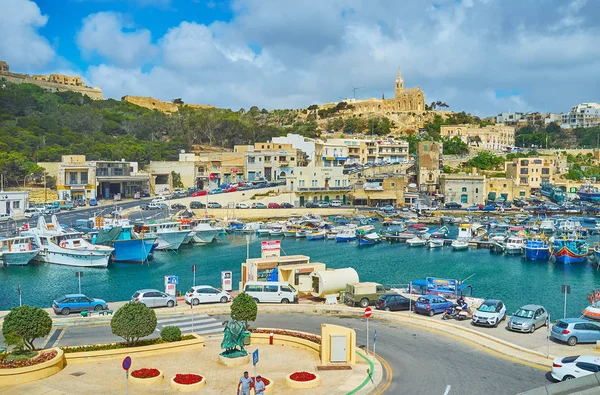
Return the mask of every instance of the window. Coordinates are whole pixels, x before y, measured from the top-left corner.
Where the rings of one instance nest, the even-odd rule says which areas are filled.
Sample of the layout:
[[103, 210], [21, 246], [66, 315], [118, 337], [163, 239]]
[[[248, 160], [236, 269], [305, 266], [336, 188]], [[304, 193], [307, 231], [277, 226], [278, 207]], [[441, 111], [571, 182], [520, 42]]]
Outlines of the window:
[[70, 173], [69, 174], [70, 177], [69, 182], [71, 184], [76, 184], [77, 182], [77, 173], [73, 172], [72, 172]]
[[598, 372], [598, 366], [591, 363], [581, 362], [577, 362], [576, 365], [577, 367], [587, 371], [594, 372], [594, 373]]
[[247, 292], [262, 292], [263, 288], [261, 285], [246, 285], [245, 290]]
[[266, 289], [263, 291], [273, 293], [277, 293], [279, 289], [279, 286], [275, 285], [268, 285], [264, 287]]
[[299, 180], [299, 187], [304, 187], [305, 185], [305, 181], [303, 180]]
[[426, 145], [424, 145], [423, 148], [424, 151], [428, 151], [428, 146]]
[[81, 184], [87, 184], [88, 182], [88, 173], [86, 172], [82, 172], [80, 176], [81, 178]]
[[586, 329], [586, 325], [583, 323], [578, 323], [580, 324], [575, 324], [574, 327], [575, 330], [584, 330]]
[[528, 173], [528, 168], [521, 168], [520, 170], [520, 174], [525, 175], [529, 174]]
[[478, 190], [478, 188], [475, 188], [475, 193], [479, 193]]
[[543, 175], [547, 175], [549, 174], [549, 170], [551, 169], [547, 168], [542, 168], [542, 173]]
[[20, 201], [13, 201], [13, 208], [16, 209], [20, 208]]
[[462, 187], [461, 191], [463, 192], [467, 192], [467, 188], [466, 187]]
[[255, 157], [248, 157], [248, 163], [255, 163]]
[[313, 186], [311, 187], [316, 187], [317, 185], [317, 180], [312, 180], [311, 185]]
[[289, 293], [293, 292], [291, 288], [287, 286], [281, 286], [281, 292], [291, 292]]

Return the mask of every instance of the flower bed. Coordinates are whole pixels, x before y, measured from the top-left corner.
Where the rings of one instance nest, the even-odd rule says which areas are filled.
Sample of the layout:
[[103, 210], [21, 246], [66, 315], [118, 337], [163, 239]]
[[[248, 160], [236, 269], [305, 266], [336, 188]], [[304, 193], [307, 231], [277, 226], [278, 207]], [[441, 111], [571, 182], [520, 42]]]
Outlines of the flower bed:
[[171, 388], [181, 392], [193, 392], [201, 390], [206, 384], [206, 379], [202, 376], [195, 374], [176, 374], [176, 376], [171, 379]]
[[306, 389], [318, 387], [321, 383], [320, 376], [311, 372], [302, 371], [289, 374], [286, 378], [286, 383], [289, 387], [297, 389]]
[[[175, 342], [166, 342], [159, 338], [155, 339], [141, 340], [129, 346], [126, 342], [119, 343], [115, 343], [95, 345], [91, 345], [71, 347], [60, 347], [66, 353], [88, 352], [93, 351], [98, 351], [118, 349], [131, 348], [153, 345], [168, 343], [177, 343]], [[192, 340], [196, 338], [192, 335], [186, 335], [181, 337], [180, 341], [187, 340]]]
[[251, 329], [252, 334], [253, 333], [273, 334], [289, 336], [299, 338], [313, 342], [321, 345], [321, 337], [317, 335], [303, 333], [294, 331], [278, 329], [272, 329], [274, 330], [266, 329], [262, 329], [258, 328], [256, 329]]
[[50, 360], [56, 357], [58, 353], [54, 350], [49, 351], [41, 353], [35, 357], [30, 359], [18, 360], [12, 360], [5, 358], [0, 361], [0, 369], [6, 369], [19, 368], [31, 366], [39, 364]]
[[133, 370], [130, 375], [129, 378], [130, 381], [135, 383], [148, 385], [155, 384], [159, 383], [163, 378], [163, 374], [160, 370], [153, 368], [143, 368], [141, 369]]

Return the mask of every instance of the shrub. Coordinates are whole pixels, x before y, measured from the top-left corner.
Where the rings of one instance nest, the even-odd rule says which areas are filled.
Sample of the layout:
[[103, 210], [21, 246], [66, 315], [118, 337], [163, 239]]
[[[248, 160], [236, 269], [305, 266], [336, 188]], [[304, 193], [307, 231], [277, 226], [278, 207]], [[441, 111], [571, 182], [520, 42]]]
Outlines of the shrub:
[[[127, 348], [132, 347], [132, 345], [127, 343], [113, 343], [109, 344], [89, 345], [84, 346], [62, 347], [60, 348], [66, 353], [86, 352], [93, 351], [97, 351], [119, 349]], [[159, 338], [151, 339], [140, 340], [133, 345], [137, 347], [160, 344], [164, 343], [166, 342]], [[192, 335], [185, 335], [181, 337], [181, 340], [192, 340], [196, 338]]]
[[141, 338], [151, 334], [156, 330], [157, 320], [155, 312], [150, 308], [141, 303], [129, 302], [121, 307], [114, 315], [111, 320], [111, 325], [112, 333], [123, 338], [129, 344], [135, 343]]
[[52, 320], [47, 312], [37, 307], [31, 307], [27, 305], [19, 307], [13, 308], [5, 318], [2, 329], [2, 333], [5, 339], [5, 344], [15, 346], [21, 349], [25, 345], [29, 350], [34, 350], [34, 339], [46, 337], [50, 332], [52, 325]]
[[175, 326], [166, 326], [161, 330], [160, 335], [162, 340], [168, 342], [178, 341], [181, 340], [181, 336], [182, 336], [180, 328]]
[[255, 321], [257, 316], [257, 304], [251, 296], [244, 292], [235, 297], [232, 303], [231, 308], [231, 317], [238, 321], [243, 321], [248, 328], [248, 321]]

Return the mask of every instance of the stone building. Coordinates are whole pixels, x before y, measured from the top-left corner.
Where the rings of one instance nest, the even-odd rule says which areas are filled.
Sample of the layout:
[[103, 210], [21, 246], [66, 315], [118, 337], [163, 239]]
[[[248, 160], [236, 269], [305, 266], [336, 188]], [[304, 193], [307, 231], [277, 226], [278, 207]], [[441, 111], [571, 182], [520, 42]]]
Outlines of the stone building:
[[502, 150], [508, 147], [513, 147], [515, 144], [515, 129], [513, 126], [501, 125], [488, 125], [484, 127], [477, 125], [471, 125], [463, 124], [461, 125], [441, 126], [440, 131], [440, 136], [450, 138], [458, 136], [466, 144], [470, 146], [475, 146], [489, 150]]
[[281, 179], [285, 179], [297, 165], [298, 150], [293, 148], [292, 144], [285, 144], [261, 142], [253, 145], [238, 145], [234, 146], [234, 153], [242, 154], [245, 158], [245, 171], [244, 175], [246, 180], [251, 181], [263, 180], [270, 181]]
[[0, 72], [9, 72], [9, 68], [8, 64], [4, 61], [0, 61]]
[[481, 175], [457, 174], [444, 174], [440, 176], [440, 189], [445, 198], [445, 202], [455, 202], [460, 203], [465, 207], [472, 204], [485, 204], [485, 176]]
[[304, 206], [306, 202], [315, 202], [323, 201], [340, 200], [346, 203], [349, 201], [349, 194], [352, 188], [349, 178], [343, 171], [343, 167], [317, 167], [310, 165], [307, 167], [298, 167], [294, 169], [292, 174], [288, 175], [286, 182], [287, 189], [292, 192], [300, 199], [295, 205]]
[[387, 205], [398, 206], [402, 206], [409, 203], [405, 201], [404, 196], [405, 188], [407, 184], [407, 175], [397, 175], [392, 177], [387, 177], [383, 176], [368, 178], [358, 181], [354, 186], [354, 190], [350, 193], [353, 205], [364, 205], [374, 207], [382, 207]]
[[418, 143], [417, 150], [416, 166], [417, 174], [417, 181], [420, 191], [434, 192], [437, 188], [438, 189], [441, 170], [441, 163], [443, 150], [443, 146], [441, 143], [433, 141], [422, 141]]
[[554, 157], [531, 157], [527, 158], [516, 158], [509, 162], [505, 162], [505, 166], [506, 178], [513, 179], [520, 185], [526, 185], [532, 188], [541, 188], [541, 185], [545, 183], [551, 183], [553, 180], [554, 169], [558, 159]]
[[518, 181], [514, 179], [501, 177], [491, 177], [486, 179], [486, 199], [489, 201], [495, 202], [503, 200], [512, 202], [516, 198], [522, 199], [530, 196], [530, 187], [527, 185], [520, 185]]

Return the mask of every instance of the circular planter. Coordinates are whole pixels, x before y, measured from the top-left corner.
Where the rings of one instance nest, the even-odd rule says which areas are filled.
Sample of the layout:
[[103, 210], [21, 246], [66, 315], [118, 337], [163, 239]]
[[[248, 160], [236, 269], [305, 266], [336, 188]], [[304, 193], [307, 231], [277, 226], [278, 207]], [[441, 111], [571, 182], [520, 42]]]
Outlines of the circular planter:
[[171, 378], [170, 384], [171, 388], [180, 392], [193, 392], [202, 390], [205, 387], [206, 383], [206, 378], [202, 375], [202, 380], [196, 383], [192, 384], [180, 384], [175, 382], [175, 377]]
[[308, 381], [296, 381], [291, 379], [292, 374], [297, 373], [297, 371], [286, 376], [286, 383], [289, 387], [297, 389], [308, 389], [318, 387], [321, 383], [321, 379], [319, 375], [312, 372], [306, 372], [315, 375], [315, 379]]
[[151, 385], [160, 383], [163, 379], [164, 375], [163, 372], [157, 369], [159, 371], [159, 375], [155, 377], [147, 378], [137, 378], [133, 377], [130, 373], [129, 377], [129, 381], [132, 383], [144, 385]]
[[245, 365], [249, 363], [250, 363], [250, 355], [242, 356], [243, 357], [229, 358], [225, 357], [221, 355], [219, 355], [219, 362], [224, 365], [230, 367], [237, 367]]

